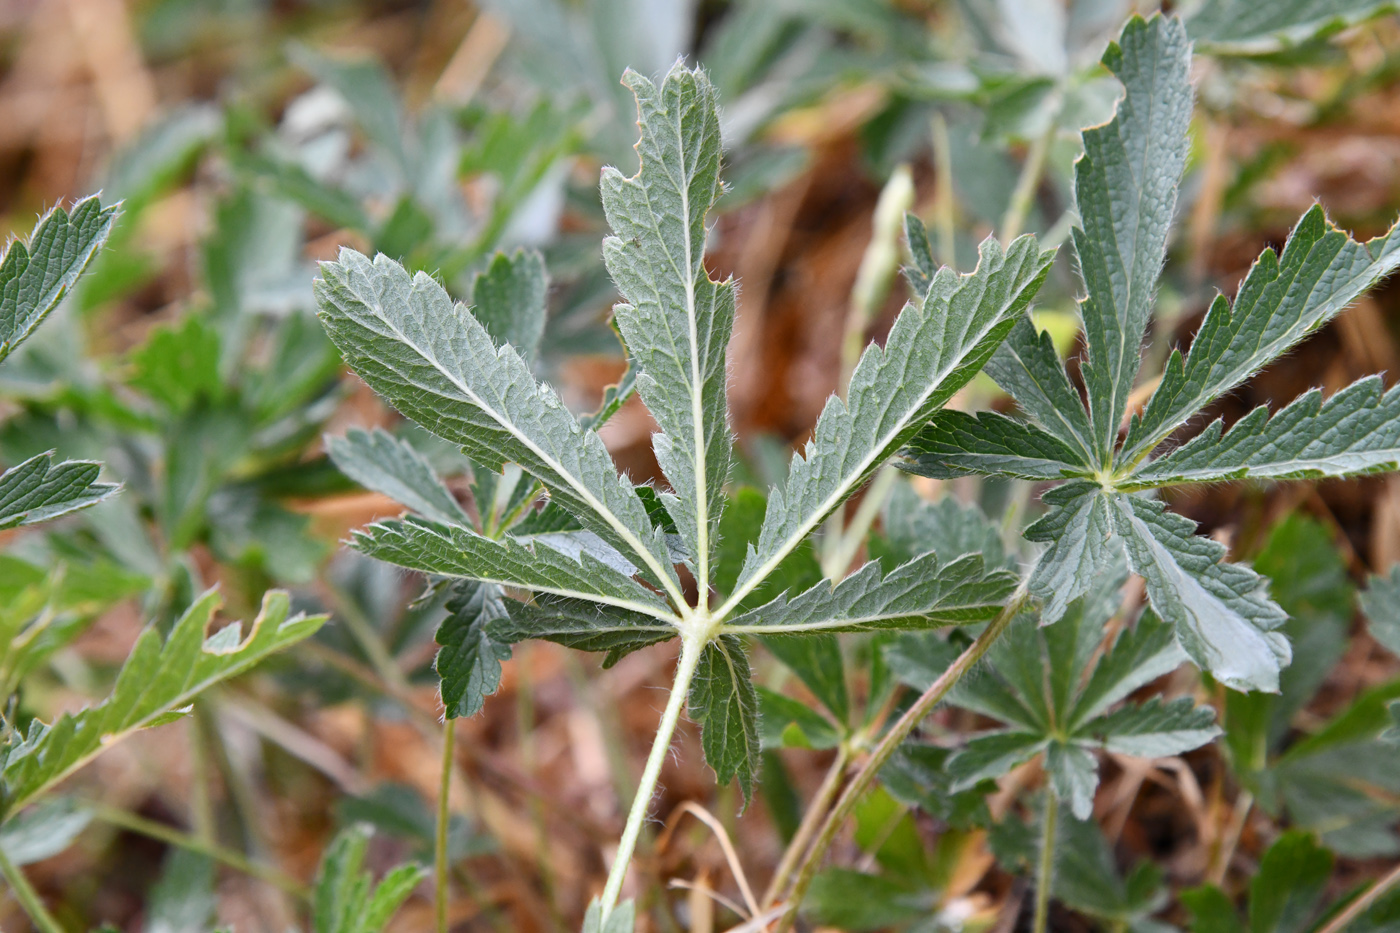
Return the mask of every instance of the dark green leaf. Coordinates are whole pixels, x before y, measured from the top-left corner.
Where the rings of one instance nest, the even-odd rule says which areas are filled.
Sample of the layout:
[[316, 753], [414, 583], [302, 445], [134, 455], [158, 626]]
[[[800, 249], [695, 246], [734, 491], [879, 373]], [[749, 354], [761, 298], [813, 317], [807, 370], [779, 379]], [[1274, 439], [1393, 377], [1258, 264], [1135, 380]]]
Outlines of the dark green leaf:
[[727, 784], [737, 776], [745, 799], [751, 799], [755, 775], [759, 764], [760, 739], [758, 720], [758, 698], [751, 680], [748, 660], [740, 640], [732, 636], [722, 636], [705, 646], [699, 659], [689, 696], [691, 717], [702, 725], [702, 744], [706, 760], [713, 769], [720, 784]]

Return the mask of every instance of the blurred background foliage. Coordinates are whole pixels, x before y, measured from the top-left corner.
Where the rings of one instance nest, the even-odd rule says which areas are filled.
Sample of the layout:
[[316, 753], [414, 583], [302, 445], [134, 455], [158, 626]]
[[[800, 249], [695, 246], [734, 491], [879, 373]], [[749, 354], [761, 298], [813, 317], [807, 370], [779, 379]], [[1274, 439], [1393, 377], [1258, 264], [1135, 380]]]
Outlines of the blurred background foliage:
[[[376, 872], [430, 850], [438, 752], [433, 636], [445, 598], [337, 545], [348, 530], [396, 509], [334, 470], [321, 439], [356, 425], [405, 429], [341, 364], [311, 312], [315, 264], [345, 245], [388, 253], [464, 295], [497, 248], [538, 247], [550, 267], [549, 315], [536, 366], [577, 410], [590, 410], [626, 365], [607, 318], [615, 295], [601, 263], [600, 166], [635, 167], [632, 97], [618, 80], [625, 67], [656, 75], [680, 57], [705, 65], [722, 96], [728, 190], [711, 236], [710, 267], [742, 281], [731, 367], [732, 411], [743, 451], [731, 532], [740, 542], [793, 443], [802, 442], [863, 339], [882, 339], [907, 292], [893, 276], [901, 211], [923, 217], [937, 259], [966, 270], [982, 237], [1032, 230], [1053, 244], [1067, 237], [1078, 129], [1109, 117], [1117, 88], [1097, 60], [1127, 14], [1156, 9], [1150, 0], [11, 0], [0, 5], [0, 226], [23, 234], [38, 211], [96, 189], [124, 207], [111, 241], [54, 320], [0, 370], [0, 463], [46, 451], [101, 460], [123, 495], [44, 531], [0, 532], [0, 608], [10, 723], [48, 718], [102, 693], [146, 620], [168, 629], [208, 585], [219, 584], [231, 616], [251, 618], [268, 586], [289, 586], [299, 607], [334, 616], [313, 640], [196, 703], [192, 715], [98, 759], [54, 802], [0, 839], [71, 929], [202, 929], [214, 919], [243, 931], [288, 929], [333, 832], [362, 821], [380, 830], [371, 842], [344, 835]], [[1400, 481], [1378, 477], [1346, 483], [1236, 486], [1180, 496], [1175, 505], [1274, 579], [1298, 649], [1281, 697], [1229, 695], [1184, 669], [1167, 676], [1170, 691], [1215, 703], [1228, 738], [1178, 760], [1109, 758], [1091, 823], [1069, 827], [1052, 928], [1217, 929], [1199, 918], [1256, 909], [1250, 878], [1292, 869], [1316, 879], [1317, 896], [1268, 929], [1308, 930], [1325, 902], [1354, 891], [1400, 853], [1400, 754], [1383, 740], [1400, 665], [1358, 620], [1356, 588], [1400, 560]], [[1400, 208], [1400, 23], [1385, 2], [1176, 3], [1198, 41], [1195, 147], [1148, 354], [1162, 356], [1316, 198], [1358, 236], [1381, 232]], [[603, 672], [548, 645], [523, 645], [483, 715], [460, 722], [451, 842], [456, 929], [570, 930], [601, 877], [654, 723], [670, 656], [654, 648]], [[1036, 766], [1015, 770], [983, 809], [948, 788], [938, 744], [911, 749], [865, 806], [834, 870], [814, 889], [809, 915], [838, 929], [1015, 929], [1029, 910], [1024, 866], [1035, 820]], [[803, 689], [769, 658], [761, 663], [769, 725], [763, 801], [740, 820], [733, 788], [714, 788], [692, 731], [683, 735], [655, 811], [668, 821], [633, 881], [657, 929], [721, 930], [739, 921], [703, 891], [735, 891], [720, 845], [676, 807], [700, 800], [719, 817], [757, 878], [768, 874], [845, 733], [782, 704]], [[1215, 407], [1228, 421], [1265, 402], [1398, 367], [1400, 295], [1392, 285], [1367, 297], [1297, 352]], [[1026, 486], [962, 481], [900, 486], [864, 555], [886, 560], [963, 526], [952, 511], [915, 521], [940, 495], [978, 505], [998, 523], [976, 546], [1014, 542], [1032, 499]], [[851, 639], [847, 677], [868, 716], [900, 694], [878, 641]], [[620, 465], [637, 481], [656, 478], [647, 413], [634, 401], [603, 432]], [[1078, 339], [1069, 252], [1064, 250], [1036, 311], [1066, 353]], [[411, 438], [468, 501], [468, 468], [457, 451], [420, 433]], [[964, 709], [939, 712], [936, 734], [968, 733], [991, 723]], [[428, 928], [431, 901], [420, 891], [400, 913], [401, 930]], [[968, 409], [1008, 404], [981, 378], [958, 399]], [[23, 930], [26, 920], [5, 904], [0, 927]]]

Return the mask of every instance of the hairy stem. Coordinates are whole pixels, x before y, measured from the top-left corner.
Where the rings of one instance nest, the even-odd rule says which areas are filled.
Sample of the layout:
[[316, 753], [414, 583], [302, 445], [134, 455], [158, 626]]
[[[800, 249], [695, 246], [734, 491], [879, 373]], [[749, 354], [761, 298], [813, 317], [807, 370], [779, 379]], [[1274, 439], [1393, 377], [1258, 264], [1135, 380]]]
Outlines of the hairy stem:
[[1007, 604], [978, 637], [918, 699], [885, 734], [847, 786], [826, 820], [818, 837], [806, 854], [788, 895], [788, 909], [779, 922], [776, 933], [787, 933], [794, 923], [797, 909], [810, 886], [823, 857], [843, 824], [883, 766], [908, 735], [981, 659], [1024, 607], [1030, 596], [1024, 579]]
[[682, 649], [671, 693], [659, 724], [654, 742], [637, 789], [601, 900], [601, 918], [604, 929], [610, 915], [617, 904], [622, 884], [632, 857], [656, 787], [658, 779], [700, 658], [709, 638], [687, 633], [682, 639]]
[[85, 803], [95, 819], [108, 824], [208, 858], [249, 876], [265, 882], [301, 900], [310, 899], [306, 887], [273, 866], [251, 860], [238, 851], [221, 846], [207, 839], [143, 817], [125, 810], [98, 803]]
[[1037, 869], [1036, 888], [1036, 897], [1034, 910], [1033, 933], [1046, 933], [1048, 917], [1048, 911], [1053, 878], [1056, 830], [1058, 815], [1058, 800], [1052, 788], [1046, 784], [1041, 844]]
[[38, 930], [42, 933], [64, 933], [63, 929], [44, 906], [41, 899], [22, 872], [0, 848], [0, 873], [5, 879], [20, 905]]
[[761, 908], [765, 911], [773, 905], [790, 881], [802, 855], [806, 852], [812, 839], [841, 788], [847, 767], [851, 758], [849, 745], [845, 741], [838, 747], [836, 756], [815, 796], [809, 805], [797, 830], [785, 851], [764, 895]]
[[445, 719], [442, 737], [442, 762], [437, 807], [435, 841], [435, 905], [436, 927], [438, 933], [447, 933], [449, 898], [448, 893], [449, 869], [448, 846], [450, 819], [449, 797], [454, 757], [455, 733], [455, 720], [449, 717]]

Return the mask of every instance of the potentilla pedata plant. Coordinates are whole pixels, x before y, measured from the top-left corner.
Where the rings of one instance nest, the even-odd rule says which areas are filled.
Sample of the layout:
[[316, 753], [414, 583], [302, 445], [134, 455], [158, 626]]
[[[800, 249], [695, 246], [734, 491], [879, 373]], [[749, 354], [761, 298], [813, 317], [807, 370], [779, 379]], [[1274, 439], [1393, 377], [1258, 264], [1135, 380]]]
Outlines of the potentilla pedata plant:
[[1017, 402], [1025, 418], [943, 411], [912, 443], [904, 466], [917, 473], [943, 477], [974, 473], [1066, 482], [1044, 495], [1051, 511], [1025, 531], [1027, 539], [1047, 545], [1028, 582], [1043, 604], [1043, 623], [1053, 623], [1115, 557], [1125, 551], [1131, 569], [1145, 580], [1152, 608], [1174, 626], [1180, 644], [1197, 664], [1233, 689], [1277, 691], [1279, 669], [1290, 661], [1289, 644], [1277, 630], [1286, 618], [1249, 567], [1223, 562], [1224, 546], [1194, 534], [1192, 523], [1140, 492], [1178, 485], [1261, 479], [1336, 477], [1395, 470], [1400, 462], [1400, 394], [1383, 392], [1379, 376], [1365, 378], [1326, 400], [1314, 389], [1275, 415], [1259, 407], [1226, 432], [1218, 419], [1187, 443], [1163, 450], [1179, 429], [1210, 404], [1317, 330], [1400, 263], [1400, 235], [1395, 230], [1361, 244], [1329, 224], [1320, 206], [1310, 210], [1295, 227], [1281, 254], [1266, 249], [1243, 282], [1233, 303], [1218, 295], [1186, 353], [1175, 349], [1142, 411], [1128, 411], [1188, 148], [1192, 95], [1189, 79], [1190, 42], [1177, 19], [1133, 20], [1103, 59], [1123, 84], [1126, 92], [1111, 123], [1084, 131], [1085, 154], [1077, 164], [1075, 250], [1087, 294], [1081, 303], [1085, 350], [1080, 362], [1085, 402], [1044, 336], [1027, 320], [1019, 321], [986, 370]]
[[[1210, 715], [1186, 702], [1109, 707], [1176, 664], [1180, 651], [1235, 690], [1275, 690], [1290, 647], [1277, 630], [1285, 618], [1257, 576], [1150, 494], [1172, 484], [1345, 475], [1395, 469], [1400, 459], [1400, 397], [1371, 377], [1325, 400], [1311, 392], [1272, 418], [1260, 409], [1225, 433], [1217, 421], [1195, 439], [1154, 457], [1190, 418], [1329, 320], [1400, 262], [1400, 235], [1359, 243], [1329, 225], [1319, 207], [1305, 215], [1279, 257], [1266, 251], [1232, 303], [1217, 298], [1188, 353], [1175, 352], [1141, 413], [1128, 411], [1188, 149], [1190, 41], [1175, 18], [1133, 19], [1103, 58], [1125, 89], [1112, 121], [1084, 132], [1085, 155], [1077, 164], [1075, 250], [1085, 285], [1083, 395], [1027, 312], [1055, 257], [1026, 235], [1004, 247], [988, 238], [973, 272], [961, 276], [918, 253], [910, 276], [917, 294], [896, 319], [884, 345], [866, 348], [843, 399], [833, 396], [766, 506], [761, 528], [736, 575], [717, 573], [717, 552], [733, 452], [725, 392], [725, 354], [734, 319], [735, 283], [711, 280], [704, 265], [707, 214], [720, 194], [720, 132], [714, 91], [703, 73], [676, 66], [659, 85], [628, 71], [639, 109], [638, 174], [603, 170], [602, 199], [613, 231], [602, 251], [623, 300], [613, 314], [633, 367], [594, 417], [577, 419], [528, 365], [543, 317], [544, 268], [528, 254], [500, 258], [477, 280], [472, 307], [454, 302], [432, 276], [346, 249], [315, 285], [321, 320], [351, 366], [406, 417], [462, 449], [475, 465], [473, 519], [410, 446], [383, 433], [356, 433], [331, 447], [342, 470], [408, 506], [411, 515], [365, 528], [353, 541], [365, 553], [440, 578], [452, 591], [437, 663], [448, 717], [473, 714], [496, 686], [512, 643], [533, 637], [607, 654], [605, 664], [652, 643], [681, 640], [673, 686], [604, 891], [589, 911], [587, 930], [630, 931], [634, 909], [618, 902], [624, 877], [682, 711], [701, 723], [703, 752], [721, 783], [737, 778], [746, 798], [753, 790], [760, 736], [747, 640], [832, 647], [837, 633], [984, 625], [973, 642], [920, 682], [925, 692], [883, 733], [814, 836], [775, 919], [788, 926], [822, 854], [870, 781], [923, 718], [1007, 632], [1028, 650], [992, 656], [1003, 681], [1062, 654], [1087, 683], [1054, 682], [1055, 707], [1015, 723], [1017, 761], [1046, 751], [1059, 789], [1085, 815], [1096, 780], [1090, 748], [1132, 747], [1132, 729], [1184, 750], [1216, 735]], [[1064, 483], [1044, 496], [1049, 511], [1025, 535], [1045, 547], [1026, 577], [980, 554], [921, 553], [887, 570], [873, 561], [844, 578], [763, 599], [810, 535], [889, 461], [932, 477], [981, 473]], [[658, 490], [621, 476], [595, 430], [634, 389], [657, 422], [654, 450], [667, 484]], [[1156, 619], [1119, 638], [1106, 658], [1090, 661], [1109, 608], [1084, 602], [1094, 587], [1117, 591], [1123, 566], [1143, 577]], [[1020, 405], [1021, 417], [942, 410], [983, 365]], [[1072, 612], [1074, 631], [1041, 637], [1017, 622], [1036, 600], [1046, 625]], [[991, 771], [964, 756], [960, 775], [972, 782]], [[1038, 696], [1043, 672], [1010, 688]]]

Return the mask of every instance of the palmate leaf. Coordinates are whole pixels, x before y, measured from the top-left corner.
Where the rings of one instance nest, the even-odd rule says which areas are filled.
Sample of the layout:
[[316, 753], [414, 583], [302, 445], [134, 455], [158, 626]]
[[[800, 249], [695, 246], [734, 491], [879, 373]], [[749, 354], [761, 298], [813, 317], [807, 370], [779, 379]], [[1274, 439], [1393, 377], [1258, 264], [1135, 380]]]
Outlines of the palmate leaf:
[[1107, 562], [1126, 550], [1131, 569], [1146, 579], [1149, 601], [1196, 663], [1236, 690], [1275, 690], [1291, 651], [1279, 628], [1286, 617], [1268, 596], [1263, 581], [1245, 566], [1223, 563], [1224, 548], [1196, 536], [1192, 524], [1133, 492], [1164, 486], [1255, 478], [1277, 480], [1391, 471], [1400, 466], [1400, 394], [1383, 393], [1379, 379], [1364, 379], [1325, 400], [1310, 391], [1273, 417], [1261, 407], [1226, 432], [1221, 421], [1155, 461], [1149, 457], [1195, 414], [1314, 332], [1400, 263], [1400, 226], [1363, 245], [1330, 225], [1319, 206], [1303, 216], [1279, 257], [1267, 250], [1251, 270], [1233, 303], [1217, 297], [1186, 354], [1174, 351], [1142, 414], [1133, 416], [1121, 445], [1118, 441], [1126, 397], [1132, 388], [1185, 152], [1191, 96], [1187, 75], [1191, 52], [1179, 21], [1161, 17], [1131, 21], [1103, 59], [1124, 84], [1125, 94], [1112, 121], [1084, 132], [1086, 155], [1078, 164], [1076, 192], [1083, 225], [1074, 236], [1088, 296], [1082, 304], [1087, 352], [1081, 367], [1088, 399], [1088, 416], [1049, 339], [1023, 319], [988, 364], [988, 373], [1015, 398], [1028, 423], [993, 414], [940, 413], [911, 443], [900, 466], [938, 478], [977, 472], [1033, 480], [1069, 480], [1043, 497], [1050, 511], [1026, 530], [1027, 539], [1046, 545], [1028, 581], [1048, 624], [1060, 617]]
[[593, 602], [625, 609], [665, 621], [674, 618], [659, 598], [619, 570], [585, 551], [568, 554], [539, 539], [527, 543], [508, 537], [493, 540], [462, 527], [447, 528], [408, 521], [392, 521], [374, 524], [355, 533], [352, 543], [359, 550], [375, 558], [429, 574], [468, 579]]
[[112, 495], [119, 489], [119, 485], [96, 482], [102, 464], [89, 461], [63, 461], [55, 463], [52, 452], [38, 455], [0, 474], [0, 530], [43, 522], [98, 503]]
[[454, 306], [444, 289], [423, 272], [413, 276], [382, 254], [373, 261], [347, 248], [336, 263], [324, 263], [316, 287], [320, 318], [344, 357], [368, 383], [407, 416], [444, 439], [460, 445], [472, 460], [498, 470], [513, 461], [540, 480], [559, 503], [681, 601], [678, 579], [670, 562], [662, 530], [654, 528], [632, 484], [619, 474], [597, 434], [581, 428], [550, 387], [537, 384], [521, 357], [508, 345], [498, 349], [483, 326], [463, 306]]
[[726, 350], [734, 322], [735, 294], [733, 282], [712, 282], [705, 269], [706, 214], [720, 193], [720, 128], [713, 90], [704, 74], [676, 65], [659, 87], [630, 69], [622, 80], [636, 95], [641, 135], [636, 147], [641, 162], [638, 174], [628, 179], [610, 166], [602, 174], [602, 201], [613, 233], [603, 244], [605, 263], [625, 301], [614, 309], [614, 320], [639, 370], [637, 388], [662, 432], [653, 438], [654, 453], [673, 490], [661, 497], [681, 536], [701, 592], [707, 592], [712, 578], [710, 566], [732, 455], [726, 392]]
[[[1080, 819], [1088, 819], [1098, 781], [1096, 750], [1151, 757], [1174, 755], [1207, 743], [1219, 734], [1211, 707], [1197, 707], [1189, 697], [1165, 703], [1156, 698], [1144, 704], [1122, 703], [1130, 693], [1176, 668], [1185, 657], [1174, 641], [1171, 627], [1148, 612], [1104, 647], [1105, 624], [1117, 612], [1126, 571], [1120, 560], [1097, 575], [1087, 596], [1073, 601], [1064, 617], [1054, 626], [1037, 627], [1030, 616], [1021, 617], [989, 653], [987, 668], [977, 677], [962, 679], [948, 696], [949, 703], [999, 721], [1005, 727], [974, 736], [946, 763], [954, 791], [966, 791], [982, 780], [997, 778], [1043, 753], [1053, 789]], [[925, 689], [957, 655], [956, 648], [928, 634], [900, 636], [885, 652], [895, 676], [916, 689]]]
[[57, 305], [82, 274], [88, 263], [109, 236], [119, 211], [119, 205], [103, 207], [96, 195], [81, 200], [69, 211], [56, 207], [42, 217], [27, 240], [17, 240], [11, 243], [0, 260], [0, 362], [5, 359]]
[[118, 675], [111, 696], [95, 707], [62, 716], [51, 725], [35, 722], [24, 736], [14, 735], [0, 754], [3, 780], [0, 814], [9, 814], [86, 763], [103, 749], [141, 729], [160, 724], [181, 711], [191, 699], [215, 683], [242, 673], [270, 654], [310, 636], [325, 620], [325, 616], [289, 616], [290, 600], [284, 591], [269, 591], [264, 597], [261, 610], [245, 638], [236, 623], [206, 637], [207, 626], [220, 601], [217, 592], [210, 590], [196, 600], [174, 626], [164, 644], [155, 627], [148, 627], [137, 641]]
[[983, 242], [977, 269], [962, 277], [946, 267], [939, 272], [921, 303], [907, 305], [895, 321], [885, 346], [872, 346], [865, 351], [852, 376], [847, 403], [834, 395], [828, 402], [804, 451], [794, 455], [784, 487], [770, 495], [761, 534], [726, 605], [737, 603], [888, 458], [907, 443], [940, 407], [978, 371], [1026, 308], [1048, 272], [1054, 253], [1039, 251], [1033, 237], [1023, 235], [1004, 250], [992, 239]]
[[1179, 182], [1189, 149], [1187, 133], [1193, 106], [1189, 80], [1190, 46], [1181, 21], [1158, 16], [1149, 21], [1133, 18], [1103, 56], [1103, 63], [1124, 84], [1125, 92], [1110, 123], [1083, 131], [1084, 154], [1076, 164], [1075, 191], [1081, 225], [1073, 230], [1077, 258], [1088, 294], [1081, 305], [1087, 356], [1082, 364], [1096, 455], [1101, 466], [1110, 463], [1119, 427], [1141, 360], [1140, 350], [1174, 212]]

